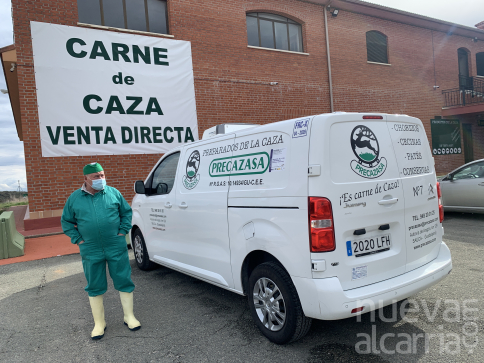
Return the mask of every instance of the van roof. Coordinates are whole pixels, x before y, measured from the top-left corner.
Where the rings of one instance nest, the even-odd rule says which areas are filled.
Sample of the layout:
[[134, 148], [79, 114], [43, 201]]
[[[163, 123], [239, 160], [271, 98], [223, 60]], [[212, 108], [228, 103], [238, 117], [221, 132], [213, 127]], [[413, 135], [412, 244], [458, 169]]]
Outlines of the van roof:
[[[411, 116], [400, 114], [393, 114], [377, 112], [352, 112], [336, 111], [338, 112], [310, 115], [296, 118], [285, 120], [283, 120], [267, 124], [256, 126], [250, 128], [239, 130], [234, 131], [223, 134], [218, 134], [213, 136], [208, 139], [201, 139], [189, 144], [189, 145], [196, 144], [203, 142], [215, 141], [218, 138], [228, 135], [236, 133], [241, 136], [249, 134], [253, 132], [256, 127], [258, 131], [262, 132], [268, 128], [272, 128], [277, 125], [284, 122], [295, 122], [293, 121], [309, 118], [313, 118], [317, 116], [322, 116], [328, 120], [336, 117], [338, 118], [343, 115], [347, 116], [358, 115], [359, 117], [364, 116], [386, 116], [390, 115], [397, 116], [402, 116], [411, 117]], [[177, 147], [175, 150], [181, 147]]]

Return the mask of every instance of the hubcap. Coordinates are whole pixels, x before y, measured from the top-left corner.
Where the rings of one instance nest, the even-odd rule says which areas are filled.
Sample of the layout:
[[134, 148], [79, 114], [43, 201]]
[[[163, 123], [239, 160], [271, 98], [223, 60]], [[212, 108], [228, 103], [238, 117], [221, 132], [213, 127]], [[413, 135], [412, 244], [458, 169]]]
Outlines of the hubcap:
[[253, 299], [256, 312], [260, 320], [265, 327], [272, 331], [279, 331], [284, 325], [286, 318], [286, 311], [284, 299], [281, 292], [277, 286], [272, 280], [262, 277], [255, 283], [253, 291]]
[[136, 260], [139, 264], [142, 264], [143, 260], [143, 249], [141, 237], [138, 235], [136, 235], [134, 239], [134, 252]]

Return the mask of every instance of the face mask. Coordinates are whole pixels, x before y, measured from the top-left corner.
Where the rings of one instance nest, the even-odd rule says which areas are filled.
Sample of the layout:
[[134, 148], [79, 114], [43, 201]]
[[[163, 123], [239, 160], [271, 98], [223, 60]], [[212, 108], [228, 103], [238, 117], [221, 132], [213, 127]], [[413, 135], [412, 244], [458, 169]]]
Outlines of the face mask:
[[92, 188], [99, 191], [103, 189], [106, 185], [106, 180], [104, 179], [96, 179], [92, 181]]

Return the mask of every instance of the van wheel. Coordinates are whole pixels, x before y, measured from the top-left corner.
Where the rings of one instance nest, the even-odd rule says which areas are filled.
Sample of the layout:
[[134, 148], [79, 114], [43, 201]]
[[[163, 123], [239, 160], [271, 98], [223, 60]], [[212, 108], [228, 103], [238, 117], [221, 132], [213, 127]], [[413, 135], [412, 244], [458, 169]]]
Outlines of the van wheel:
[[132, 247], [134, 251], [135, 259], [138, 268], [145, 271], [153, 269], [155, 265], [151, 260], [150, 262], [148, 253], [143, 236], [140, 230], [137, 228], [133, 235]]
[[265, 336], [271, 341], [277, 344], [283, 344], [295, 341], [306, 335], [310, 328], [312, 320], [304, 315], [296, 289], [290, 277], [284, 269], [274, 262], [265, 262], [256, 267], [253, 271], [249, 279], [248, 300], [253, 319], [261, 332]]

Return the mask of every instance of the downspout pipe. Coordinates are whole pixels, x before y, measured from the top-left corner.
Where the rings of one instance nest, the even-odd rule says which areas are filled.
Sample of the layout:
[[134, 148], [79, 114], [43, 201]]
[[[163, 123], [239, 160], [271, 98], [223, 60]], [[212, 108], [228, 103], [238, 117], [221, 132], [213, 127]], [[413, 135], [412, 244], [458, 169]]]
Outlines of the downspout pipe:
[[332, 1], [333, 0], [330, 0], [324, 7], [324, 25], [325, 29], [326, 47], [327, 58], [328, 70], [329, 88], [330, 98], [330, 106], [331, 112], [334, 112], [333, 96], [332, 77], [331, 66], [330, 55], [329, 40], [328, 27], [327, 14], [327, 10], [330, 5]]

